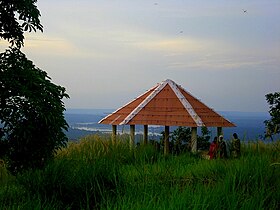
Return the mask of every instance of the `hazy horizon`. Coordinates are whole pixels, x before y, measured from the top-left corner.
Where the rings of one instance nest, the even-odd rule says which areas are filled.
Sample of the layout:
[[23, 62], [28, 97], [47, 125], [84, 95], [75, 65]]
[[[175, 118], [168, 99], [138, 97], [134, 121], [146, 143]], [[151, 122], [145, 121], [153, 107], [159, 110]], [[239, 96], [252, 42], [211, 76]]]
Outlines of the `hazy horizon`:
[[[78, 138], [78, 136], [87, 135], [91, 132], [111, 132], [111, 125], [97, 124], [102, 118], [111, 113], [115, 109], [66, 109], [65, 116], [67, 121], [72, 131], [67, 135], [72, 138], [75, 136]], [[225, 137], [229, 139], [234, 132], [238, 133], [242, 139], [247, 138], [254, 139], [259, 137], [259, 135], [263, 135], [265, 130], [264, 120], [269, 119], [269, 114], [265, 112], [233, 112], [219, 111], [217, 112], [227, 119], [234, 123], [238, 127], [226, 128], [223, 129]], [[165, 126], [153, 125], [149, 125], [149, 133], [155, 133], [160, 134], [164, 127]], [[118, 126], [118, 132], [123, 133], [124, 129], [129, 133], [129, 126]], [[143, 126], [139, 125], [136, 125], [136, 130], [138, 133], [143, 131]], [[216, 128], [210, 126], [211, 135], [215, 135]], [[178, 126], [171, 126], [173, 129]]]

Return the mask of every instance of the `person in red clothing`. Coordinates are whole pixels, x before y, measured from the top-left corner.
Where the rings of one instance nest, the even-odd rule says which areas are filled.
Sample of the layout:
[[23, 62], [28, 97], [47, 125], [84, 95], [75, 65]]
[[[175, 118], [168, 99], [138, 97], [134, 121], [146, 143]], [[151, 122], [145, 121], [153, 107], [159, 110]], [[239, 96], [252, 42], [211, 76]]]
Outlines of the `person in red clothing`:
[[211, 159], [215, 159], [217, 154], [218, 145], [217, 141], [217, 137], [215, 137], [213, 141], [210, 145], [210, 146], [208, 154], [210, 158]]

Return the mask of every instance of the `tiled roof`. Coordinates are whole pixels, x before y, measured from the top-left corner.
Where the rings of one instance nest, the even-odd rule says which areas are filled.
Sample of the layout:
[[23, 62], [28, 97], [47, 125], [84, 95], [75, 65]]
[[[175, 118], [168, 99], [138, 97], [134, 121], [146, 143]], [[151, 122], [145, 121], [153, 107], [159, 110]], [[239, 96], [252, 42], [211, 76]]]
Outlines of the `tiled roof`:
[[103, 124], [122, 125], [152, 125], [175, 126], [199, 127], [203, 126], [210, 127], [234, 127], [235, 125], [226, 119], [197, 99], [188, 92], [171, 80], [168, 79], [160, 83], [135, 99], [104, 118], [98, 122]]

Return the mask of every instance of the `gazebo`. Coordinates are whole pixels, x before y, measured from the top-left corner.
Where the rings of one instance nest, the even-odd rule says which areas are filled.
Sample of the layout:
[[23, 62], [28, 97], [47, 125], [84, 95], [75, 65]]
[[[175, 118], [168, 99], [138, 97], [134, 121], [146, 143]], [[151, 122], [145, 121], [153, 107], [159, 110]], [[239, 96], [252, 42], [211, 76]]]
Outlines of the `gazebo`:
[[130, 143], [133, 147], [135, 140], [135, 125], [144, 125], [144, 144], [147, 144], [148, 140], [148, 125], [158, 125], [165, 126], [165, 131], [164, 152], [165, 154], [169, 153], [169, 126], [182, 126], [191, 127], [192, 134], [191, 143], [192, 152], [197, 152], [197, 128], [202, 126], [209, 127], [216, 127], [218, 136], [222, 134], [222, 127], [234, 127], [235, 125], [207, 106], [169, 78], [153, 87], [138, 97], [99, 121], [102, 124], [112, 124], [112, 138], [114, 142], [116, 141], [117, 125], [130, 125]]

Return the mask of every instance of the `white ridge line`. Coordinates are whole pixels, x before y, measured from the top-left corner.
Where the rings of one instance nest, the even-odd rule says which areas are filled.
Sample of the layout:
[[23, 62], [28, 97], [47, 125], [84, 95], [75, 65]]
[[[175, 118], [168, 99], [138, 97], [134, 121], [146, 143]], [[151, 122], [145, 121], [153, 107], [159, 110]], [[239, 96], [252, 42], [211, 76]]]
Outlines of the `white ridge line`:
[[[156, 87], [155, 85], [153, 88], [151, 88], [144, 93], [142, 94], [136, 98], [127, 103], [113, 112], [100, 120], [98, 123], [100, 124], [101, 123], [108, 118], [122, 109], [131, 103], [144, 95], [148, 92], [152, 90], [152, 89]], [[111, 122], [111, 123], [116, 120], [116, 119], [112, 121]], [[119, 118], [118, 116], [117, 118]]]
[[220, 117], [224, 119], [226, 121], [234, 125], [236, 125], [234, 123], [227, 119], [221, 114], [220, 114], [214, 110], [214, 109], [209, 107], [204, 103], [200, 100], [198, 99], [189, 92], [185, 90], [181, 85], [180, 87], [181, 89], [194, 98], [204, 105], [206, 108], [210, 108], [209, 109]]
[[190, 115], [197, 125], [198, 126], [204, 126], [204, 124], [201, 119], [197, 114], [191, 105], [184, 96], [181, 92], [177, 86], [172, 80], [169, 80], [167, 81], [170, 86], [186, 110]]
[[146, 99], [141, 102], [125, 119], [119, 124], [121, 125], [126, 124], [134, 118], [134, 116], [138, 114], [142, 109], [144, 107], [155, 97], [158, 93], [159, 92], [165, 87], [168, 82], [167, 80], [165, 81], [164, 81], [160, 84], [158, 86], [150, 95], [146, 97]]

